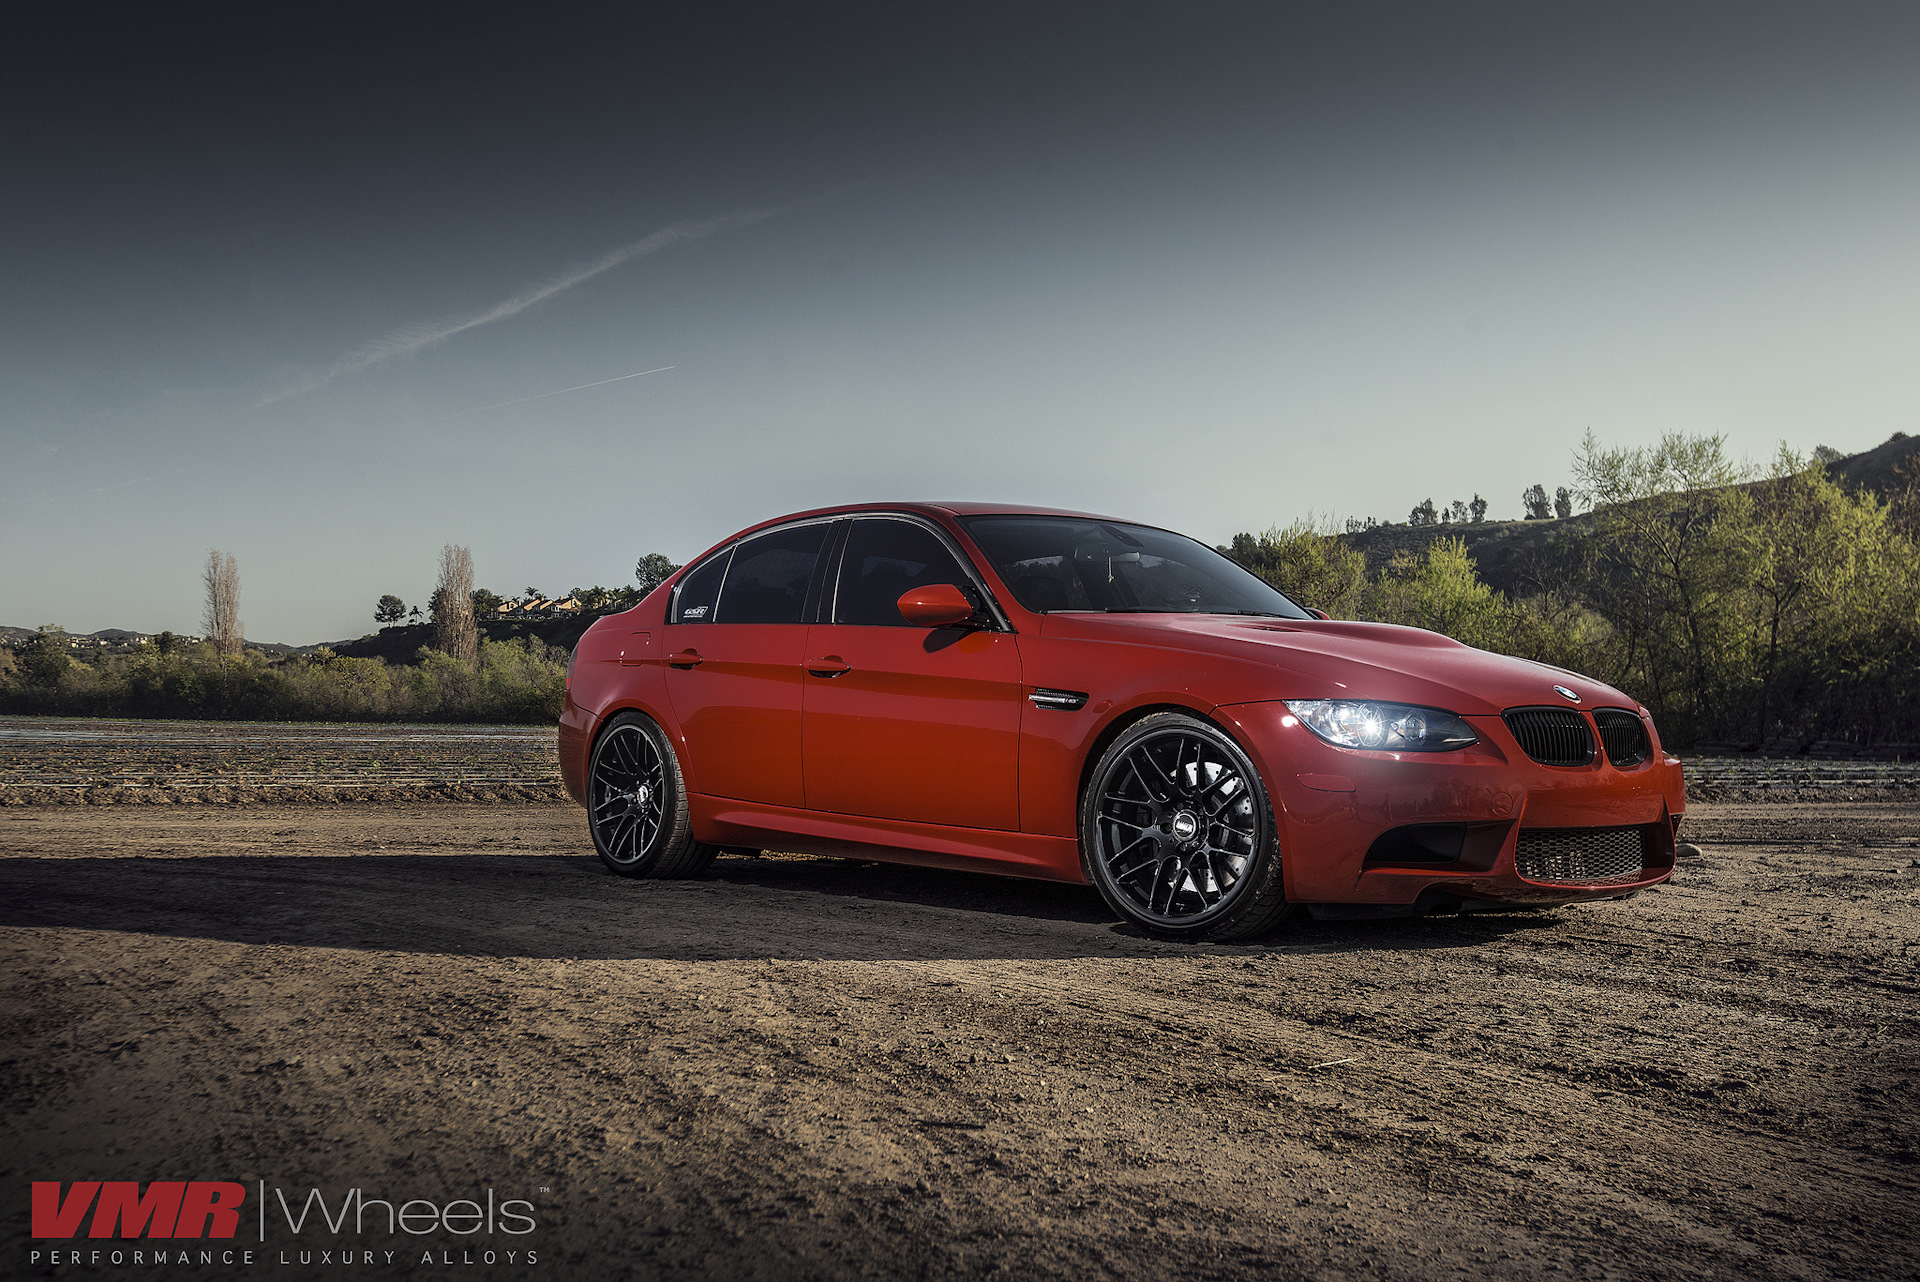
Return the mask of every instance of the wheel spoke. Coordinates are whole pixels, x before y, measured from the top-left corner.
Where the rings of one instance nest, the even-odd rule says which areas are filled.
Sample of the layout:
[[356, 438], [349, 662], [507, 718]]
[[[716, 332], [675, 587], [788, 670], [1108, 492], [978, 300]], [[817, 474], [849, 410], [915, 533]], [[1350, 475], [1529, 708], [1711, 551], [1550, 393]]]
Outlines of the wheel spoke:
[[1188, 741], [1183, 738], [1175, 740], [1173, 766], [1169, 778], [1175, 794], [1183, 798], [1187, 797], [1191, 791], [1186, 784]]
[[[1120, 860], [1144, 846], [1151, 850], [1157, 845], [1150, 834], [1140, 837], [1121, 848], [1105, 856], [1106, 862], [1110, 868], [1117, 866]], [[1142, 865], [1137, 864], [1130, 868], [1117, 874], [1121, 879], [1136, 874]], [[1153, 857], [1150, 853], [1149, 862], [1153, 862]]]
[[591, 817], [600, 845], [610, 859], [621, 864], [637, 862], [649, 851], [664, 824], [666, 775], [664, 761], [650, 737], [635, 725], [616, 726], [600, 748], [594, 767]]
[[[1171, 798], [1154, 787], [1152, 776], [1161, 775], [1161, 768], [1146, 751], [1144, 745], [1129, 757], [1136, 775], [1152, 801], [1163, 804]], [[1145, 764], [1145, 769], [1141, 769], [1141, 759]]]
[[[1204, 806], [1207, 798], [1223, 789], [1241, 783], [1239, 773], [1228, 768], [1223, 768], [1221, 773], [1214, 781], [1198, 791], [1193, 799]], [[1210, 810], [1209, 814], [1217, 814], [1230, 805], [1238, 794], [1232, 793], [1221, 798], [1218, 807]]]

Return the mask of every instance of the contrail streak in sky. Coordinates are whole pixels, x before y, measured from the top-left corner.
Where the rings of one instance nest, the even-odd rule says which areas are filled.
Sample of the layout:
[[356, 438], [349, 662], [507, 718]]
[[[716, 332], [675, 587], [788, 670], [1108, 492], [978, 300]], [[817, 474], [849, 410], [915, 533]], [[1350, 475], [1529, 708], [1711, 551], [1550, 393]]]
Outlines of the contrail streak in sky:
[[462, 410], [434, 421], [443, 421], [486, 410], [521, 404], [584, 389], [601, 386], [654, 373], [663, 372], [677, 367], [667, 366], [643, 371], [512, 400]]
[[334, 379], [428, 347], [468, 330], [505, 319], [637, 257], [649, 255], [677, 244], [752, 225], [782, 211], [778, 207], [741, 209], [709, 219], [677, 222], [614, 250], [589, 263], [564, 272], [476, 313], [410, 324], [348, 352], [326, 370], [289, 389], [270, 395], [255, 405], [255, 409], [315, 390]]

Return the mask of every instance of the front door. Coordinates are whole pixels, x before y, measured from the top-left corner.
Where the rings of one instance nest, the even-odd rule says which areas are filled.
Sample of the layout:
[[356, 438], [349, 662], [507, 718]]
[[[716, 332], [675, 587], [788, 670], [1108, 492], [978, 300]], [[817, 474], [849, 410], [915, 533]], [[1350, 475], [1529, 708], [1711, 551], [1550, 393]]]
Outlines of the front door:
[[684, 732], [689, 790], [711, 796], [794, 807], [804, 806], [801, 764], [802, 661], [807, 633], [803, 614], [829, 525], [819, 522], [759, 534], [719, 554], [688, 577], [677, 592], [662, 642], [668, 697]]
[[850, 815], [975, 828], [1018, 831], [1017, 758], [1022, 691], [1017, 638], [1009, 632], [928, 628], [907, 624], [894, 603], [910, 588], [948, 582], [976, 591], [948, 546], [931, 529], [910, 520], [874, 517], [857, 520], [848, 533], [837, 586], [827, 591], [820, 606], [823, 622], [808, 629], [804, 684], [805, 797], [808, 808]]

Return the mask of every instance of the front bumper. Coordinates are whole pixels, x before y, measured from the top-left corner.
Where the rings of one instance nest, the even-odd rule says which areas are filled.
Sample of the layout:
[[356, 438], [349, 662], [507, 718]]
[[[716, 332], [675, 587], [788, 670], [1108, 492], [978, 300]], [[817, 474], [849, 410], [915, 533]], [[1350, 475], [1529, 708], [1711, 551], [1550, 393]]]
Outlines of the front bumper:
[[[1287, 898], [1298, 903], [1403, 906], [1453, 899], [1515, 905], [1550, 905], [1617, 897], [1670, 879], [1674, 864], [1674, 833], [1686, 802], [1680, 763], [1660, 750], [1655, 736], [1651, 760], [1625, 769], [1615, 768], [1601, 752], [1587, 766], [1562, 768], [1530, 761], [1499, 716], [1468, 716], [1480, 743], [1448, 753], [1394, 753], [1341, 749], [1318, 738], [1277, 702], [1225, 706], [1215, 712], [1247, 749], [1267, 782], [1280, 835]], [[1542, 857], [1540, 851], [1588, 839], [1638, 853], [1639, 859], [1603, 866]]]

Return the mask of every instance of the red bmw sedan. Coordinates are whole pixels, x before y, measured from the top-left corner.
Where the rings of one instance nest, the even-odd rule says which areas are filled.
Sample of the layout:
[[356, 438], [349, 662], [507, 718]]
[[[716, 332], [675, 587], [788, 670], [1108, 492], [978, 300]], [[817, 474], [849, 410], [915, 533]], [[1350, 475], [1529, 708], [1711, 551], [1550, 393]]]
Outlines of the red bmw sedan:
[[790, 850], [1092, 884], [1117, 914], [1160, 936], [1224, 941], [1258, 935], [1300, 904], [1323, 916], [1393, 916], [1440, 910], [1556, 905], [1625, 895], [1670, 878], [1684, 795], [1680, 762], [1664, 753], [1648, 712], [1618, 690], [1570, 672], [1477, 650], [1418, 628], [1334, 621], [1301, 606], [1209, 547], [1164, 529], [1088, 514], [996, 505], [927, 503], [834, 508], [784, 517], [747, 529], [697, 558], [633, 609], [598, 621], [575, 648], [558, 740], [562, 773], [607, 867], [626, 876], [693, 876], [721, 850]]

